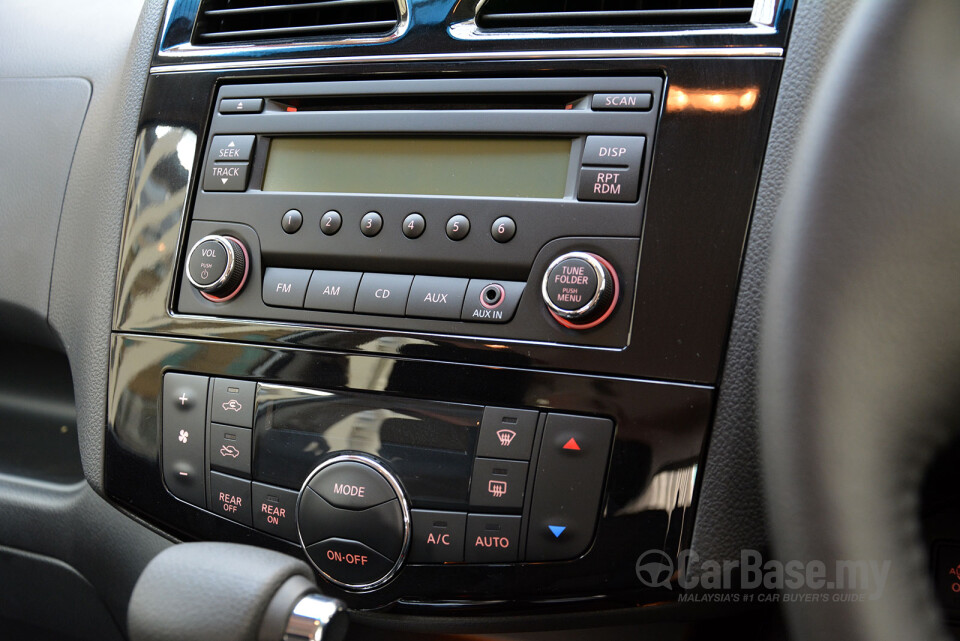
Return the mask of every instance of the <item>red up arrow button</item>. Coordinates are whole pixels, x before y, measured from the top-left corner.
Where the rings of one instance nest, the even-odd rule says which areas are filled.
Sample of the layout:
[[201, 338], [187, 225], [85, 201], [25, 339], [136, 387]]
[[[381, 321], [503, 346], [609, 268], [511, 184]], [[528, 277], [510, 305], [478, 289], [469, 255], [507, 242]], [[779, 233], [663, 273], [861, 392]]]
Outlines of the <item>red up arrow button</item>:
[[581, 449], [579, 445], [574, 438], [571, 437], [562, 447], [562, 449], [580, 451]]

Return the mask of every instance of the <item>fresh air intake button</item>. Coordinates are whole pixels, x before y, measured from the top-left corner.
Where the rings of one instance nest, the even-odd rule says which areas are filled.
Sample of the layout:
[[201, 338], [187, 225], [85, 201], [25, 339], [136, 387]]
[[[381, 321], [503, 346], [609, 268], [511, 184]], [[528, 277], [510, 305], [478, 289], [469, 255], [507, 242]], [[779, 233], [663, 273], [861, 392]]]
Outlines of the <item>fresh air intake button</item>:
[[639, 166], [622, 169], [618, 168], [597, 168], [583, 167], [580, 171], [578, 194], [578, 199], [582, 201], [631, 202], [637, 201], [640, 173]]
[[350, 462], [342, 462], [324, 469], [317, 473], [309, 483], [309, 487], [333, 506], [346, 509], [362, 510], [396, 498], [396, 494], [385, 479], [371, 467], [360, 463]]
[[222, 99], [219, 106], [219, 113], [224, 114], [255, 113], [260, 113], [263, 108], [263, 99], [259, 98], [242, 98], [238, 99]]
[[536, 430], [539, 415], [538, 411], [495, 407], [484, 407], [477, 449], [477, 456], [495, 458], [519, 460], [529, 460]]
[[360, 313], [400, 316], [404, 316], [407, 300], [407, 296], [413, 280], [413, 276], [389, 274], [365, 273], [362, 278], [355, 303], [355, 312]]
[[468, 285], [468, 279], [427, 276], [415, 276], [410, 290], [405, 315], [431, 318], [460, 319], [465, 292]]
[[203, 185], [204, 191], [246, 191], [249, 165], [247, 162], [208, 162], [205, 168], [205, 174]]
[[251, 455], [251, 429], [222, 425], [214, 423], [210, 427], [210, 446], [208, 454], [211, 468], [221, 471], [235, 474], [245, 477], [250, 477]]
[[639, 167], [642, 163], [645, 142], [645, 138], [641, 136], [587, 136], [582, 159], [582, 165], [593, 165], [631, 167]]
[[409, 561], [416, 563], [431, 563], [462, 562], [464, 558], [464, 541], [467, 513], [424, 510], [411, 510], [412, 534]]
[[477, 279], [472, 279], [468, 285], [460, 318], [465, 321], [496, 323], [505, 323], [511, 320], [516, 310], [525, 286], [524, 282], [496, 281]]
[[255, 135], [216, 135], [212, 137], [211, 146], [208, 158], [214, 161], [231, 161], [235, 162], [244, 161], [250, 161], [255, 140]]
[[262, 297], [265, 304], [273, 306], [299, 308], [303, 307], [304, 299], [311, 274], [311, 270], [305, 270], [282, 268], [267, 268], [263, 280]]
[[305, 308], [328, 311], [353, 312], [358, 289], [363, 274], [359, 272], [352, 272], [315, 270], [311, 277], [304, 304]]
[[469, 514], [467, 520], [465, 551], [464, 556], [467, 563], [505, 563], [518, 561], [519, 534], [521, 522], [521, 516]]
[[651, 109], [653, 102], [653, 93], [625, 93], [611, 94], [596, 94], [592, 96], [592, 110], [645, 111]]
[[471, 486], [470, 505], [476, 507], [487, 507], [499, 510], [510, 510], [522, 508], [528, 466], [528, 462], [495, 459], [477, 458], [475, 461]]

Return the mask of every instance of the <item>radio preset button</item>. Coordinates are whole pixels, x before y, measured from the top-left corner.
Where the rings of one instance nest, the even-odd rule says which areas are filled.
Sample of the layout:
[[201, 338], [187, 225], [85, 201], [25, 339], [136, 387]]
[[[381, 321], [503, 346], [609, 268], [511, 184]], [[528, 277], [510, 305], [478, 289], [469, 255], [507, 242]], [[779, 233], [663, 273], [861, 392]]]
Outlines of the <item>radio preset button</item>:
[[291, 209], [284, 214], [281, 221], [281, 226], [284, 232], [291, 234], [296, 233], [301, 228], [303, 221], [302, 213], [295, 209]]
[[592, 110], [644, 111], [651, 109], [653, 102], [653, 93], [644, 92], [645, 93], [595, 94], [592, 99]]
[[578, 199], [582, 201], [633, 202], [637, 200], [640, 174], [639, 165], [625, 169], [617, 168], [581, 168], [579, 180]]
[[372, 237], [376, 236], [381, 230], [383, 226], [383, 220], [381, 216], [378, 212], [372, 211], [364, 215], [361, 220], [360, 227], [362, 232], [365, 236]]
[[416, 276], [411, 287], [406, 308], [406, 315], [433, 318], [460, 319], [465, 292], [468, 285], [468, 279], [427, 276]]
[[263, 108], [263, 98], [241, 98], [239, 99], [222, 99], [219, 106], [219, 113], [224, 114], [253, 113], [260, 113]]
[[361, 279], [363, 274], [359, 272], [329, 271], [316, 270], [311, 277], [304, 304], [305, 308], [329, 311], [354, 312], [354, 304]]
[[403, 220], [403, 234], [408, 238], [415, 239], [422, 235], [425, 229], [426, 222], [423, 216], [418, 213], [411, 213]]
[[249, 162], [207, 162], [203, 186], [204, 191], [245, 191], [247, 184]]
[[465, 561], [469, 563], [505, 563], [517, 561], [519, 556], [519, 537], [521, 521], [521, 516], [469, 514], [467, 520], [465, 550]]
[[264, 274], [262, 295], [264, 303], [273, 306], [299, 308], [303, 307], [304, 299], [311, 271], [307, 270], [280, 268], [268, 268]]
[[360, 313], [399, 316], [403, 316], [406, 309], [408, 295], [414, 276], [389, 274], [365, 273], [362, 278], [357, 295], [354, 311]]
[[326, 235], [334, 235], [340, 230], [342, 223], [342, 218], [339, 212], [333, 210], [329, 210], [323, 214], [320, 220], [320, 230]]
[[514, 236], [516, 232], [516, 225], [513, 219], [503, 215], [495, 220], [491, 228], [491, 236], [498, 242], [505, 243], [511, 240]]
[[582, 165], [595, 165], [629, 167], [639, 167], [642, 163], [645, 140], [643, 136], [587, 136], [582, 159]]
[[467, 513], [424, 510], [411, 510], [412, 534], [409, 558], [411, 562], [428, 563], [462, 562], [464, 558], [464, 541]]
[[468, 235], [470, 228], [470, 222], [468, 218], [460, 213], [451, 217], [446, 224], [446, 234], [451, 240], [458, 241], [463, 239]]
[[467, 321], [497, 323], [505, 323], [511, 320], [516, 310], [525, 286], [524, 282], [500, 281], [493, 281], [473, 278], [468, 286], [460, 319]]
[[217, 135], [212, 138], [208, 159], [214, 161], [247, 161], [251, 159], [255, 139], [255, 135]]

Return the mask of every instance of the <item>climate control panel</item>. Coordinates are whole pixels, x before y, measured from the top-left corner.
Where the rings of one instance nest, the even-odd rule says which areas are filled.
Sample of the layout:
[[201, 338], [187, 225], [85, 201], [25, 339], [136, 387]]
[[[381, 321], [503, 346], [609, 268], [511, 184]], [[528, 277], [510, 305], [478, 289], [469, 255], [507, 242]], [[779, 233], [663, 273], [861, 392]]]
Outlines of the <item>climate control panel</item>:
[[593, 542], [614, 433], [614, 422], [607, 418], [521, 408], [485, 406], [285, 386], [252, 381], [169, 372], [164, 375], [162, 413], [162, 472], [167, 490], [184, 501], [235, 522], [301, 545], [318, 572], [333, 584], [346, 589], [370, 591], [386, 583], [407, 564], [497, 564], [572, 560], [584, 554]]

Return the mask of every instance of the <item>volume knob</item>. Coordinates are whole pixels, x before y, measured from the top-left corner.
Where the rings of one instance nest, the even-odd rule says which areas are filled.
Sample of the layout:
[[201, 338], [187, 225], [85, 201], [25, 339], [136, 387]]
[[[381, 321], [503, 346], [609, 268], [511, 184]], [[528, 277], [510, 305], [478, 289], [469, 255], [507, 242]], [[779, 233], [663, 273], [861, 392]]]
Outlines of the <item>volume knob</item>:
[[185, 271], [188, 281], [206, 298], [214, 302], [225, 302], [236, 296], [242, 289], [246, 282], [249, 268], [249, 258], [247, 250], [242, 242], [233, 237], [218, 235], [208, 235], [198, 241], [189, 252]]
[[619, 282], [616, 272], [608, 261], [595, 254], [584, 252], [569, 252], [555, 259], [546, 270], [542, 285], [542, 296], [549, 312], [560, 325], [573, 329], [583, 330], [598, 326], [609, 318], [619, 298]]

